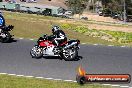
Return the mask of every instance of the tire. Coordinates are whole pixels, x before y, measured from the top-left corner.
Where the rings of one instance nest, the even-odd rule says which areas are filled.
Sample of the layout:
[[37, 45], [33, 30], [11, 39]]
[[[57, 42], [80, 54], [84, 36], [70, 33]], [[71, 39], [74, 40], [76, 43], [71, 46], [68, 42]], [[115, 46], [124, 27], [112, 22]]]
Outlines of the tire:
[[11, 38], [11, 36], [9, 32], [8, 31], [4, 31], [3, 33], [7, 36], [4, 38], [0, 37], [0, 42], [5, 43], [9, 42]]
[[42, 49], [38, 46], [37, 45], [35, 46], [31, 49], [30, 54], [32, 57], [33, 58], [40, 59], [43, 55]]
[[[63, 51], [63, 59], [66, 61], [72, 61], [76, 59], [78, 55], [78, 53], [77, 49], [66, 49], [64, 53]], [[72, 54], [72, 55], [71, 56], [71, 54]]]

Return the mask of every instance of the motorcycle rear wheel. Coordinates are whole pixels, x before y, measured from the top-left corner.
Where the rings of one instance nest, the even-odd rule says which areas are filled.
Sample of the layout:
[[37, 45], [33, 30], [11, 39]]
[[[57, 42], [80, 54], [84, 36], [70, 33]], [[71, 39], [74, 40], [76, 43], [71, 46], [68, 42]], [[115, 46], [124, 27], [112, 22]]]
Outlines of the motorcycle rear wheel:
[[40, 59], [43, 55], [42, 49], [38, 46], [37, 45], [35, 46], [31, 49], [30, 54], [32, 57], [33, 58]]
[[5, 38], [0, 37], [0, 42], [5, 43], [9, 42], [9, 41], [11, 38], [11, 36], [9, 32], [8, 31], [4, 31], [3, 34], [7, 35], [6, 36]]
[[78, 53], [77, 49], [66, 49], [64, 53], [63, 51], [63, 59], [66, 61], [72, 61], [76, 59], [78, 55]]

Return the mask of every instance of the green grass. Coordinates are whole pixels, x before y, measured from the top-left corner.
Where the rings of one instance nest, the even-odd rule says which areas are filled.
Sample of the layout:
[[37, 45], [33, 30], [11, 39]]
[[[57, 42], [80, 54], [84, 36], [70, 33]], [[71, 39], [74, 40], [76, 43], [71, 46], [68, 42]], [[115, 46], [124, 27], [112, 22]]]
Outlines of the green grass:
[[[11, 24], [15, 26], [14, 30], [11, 33], [17, 38], [21, 37], [26, 38], [32, 38], [37, 39], [44, 34], [51, 34], [51, 29], [52, 25], [56, 25], [56, 24], [58, 25], [67, 24], [66, 22], [62, 22], [62, 19], [60, 18], [53, 17], [47, 16], [43, 16], [32, 14], [18, 13], [10, 12], [6, 12], [5, 11], [4, 16], [6, 20], [7, 24]], [[80, 43], [96, 44], [95, 43], [107, 45], [115, 45], [119, 46], [122, 45], [126, 45], [131, 46], [132, 44], [121, 44], [115, 41], [114, 42], [110, 42], [105, 40], [103, 40], [99, 38], [90, 37], [78, 32], [75, 32], [75, 30], [70, 30], [66, 28], [62, 27], [65, 29], [63, 29], [64, 31], [67, 35], [69, 39], [78, 39], [82, 42]], [[69, 24], [74, 27], [79, 26], [84, 23], [82, 22], [81, 24], [81, 20], [78, 24], [78, 21], [77, 23], [75, 22]]]
[[69, 82], [59, 81], [48, 80], [42, 79], [31, 78], [21, 77], [12, 76], [4, 75], [0, 75], [0, 88], [113, 88], [109, 86], [105, 86], [98, 84], [90, 84], [80, 85], [76, 83]]

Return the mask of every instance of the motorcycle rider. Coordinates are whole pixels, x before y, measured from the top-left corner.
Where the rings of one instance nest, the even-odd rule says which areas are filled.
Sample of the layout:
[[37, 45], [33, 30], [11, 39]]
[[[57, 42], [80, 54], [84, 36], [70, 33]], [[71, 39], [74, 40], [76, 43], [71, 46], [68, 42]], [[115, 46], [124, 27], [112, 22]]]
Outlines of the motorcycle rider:
[[5, 20], [3, 16], [2, 15], [1, 13], [0, 15], [0, 34], [1, 36], [2, 27], [6, 26], [5, 25]]
[[13, 27], [15, 26], [11, 25], [6, 26], [5, 24], [5, 20], [1, 12], [0, 13], [0, 38], [5, 38], [6, 36], [6, 34], [1, 32], [3, 31], [1, 30], [6, 30], [4, 31], [11, 29], [15, 28]]
[[52, 32], [54, 37], [55, 36], [54, 40], [53, 41], [53, 42], [56, 46], [56, 48], [59, 48], [59, 44], [63, 43], [63, 42], [67, 41], [67, 38], [65, 34], [60, 28], [60, 27], [56, 25], [52, 27]]

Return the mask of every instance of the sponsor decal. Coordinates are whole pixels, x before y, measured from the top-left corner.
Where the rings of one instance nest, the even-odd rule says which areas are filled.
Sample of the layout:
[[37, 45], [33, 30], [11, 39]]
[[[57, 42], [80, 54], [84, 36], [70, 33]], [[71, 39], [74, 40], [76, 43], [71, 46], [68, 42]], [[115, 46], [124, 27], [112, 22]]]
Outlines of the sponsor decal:
[[81, 84], [90, 83], [118, 83], [116, 84], [125, 83], [130, 83], [131, 79], [131, 76], [128, 74], [87, 74], [85, 70], [80, 66], [78, 69], [78, 74], [76, 75], [76, 79], [77, 83]]

